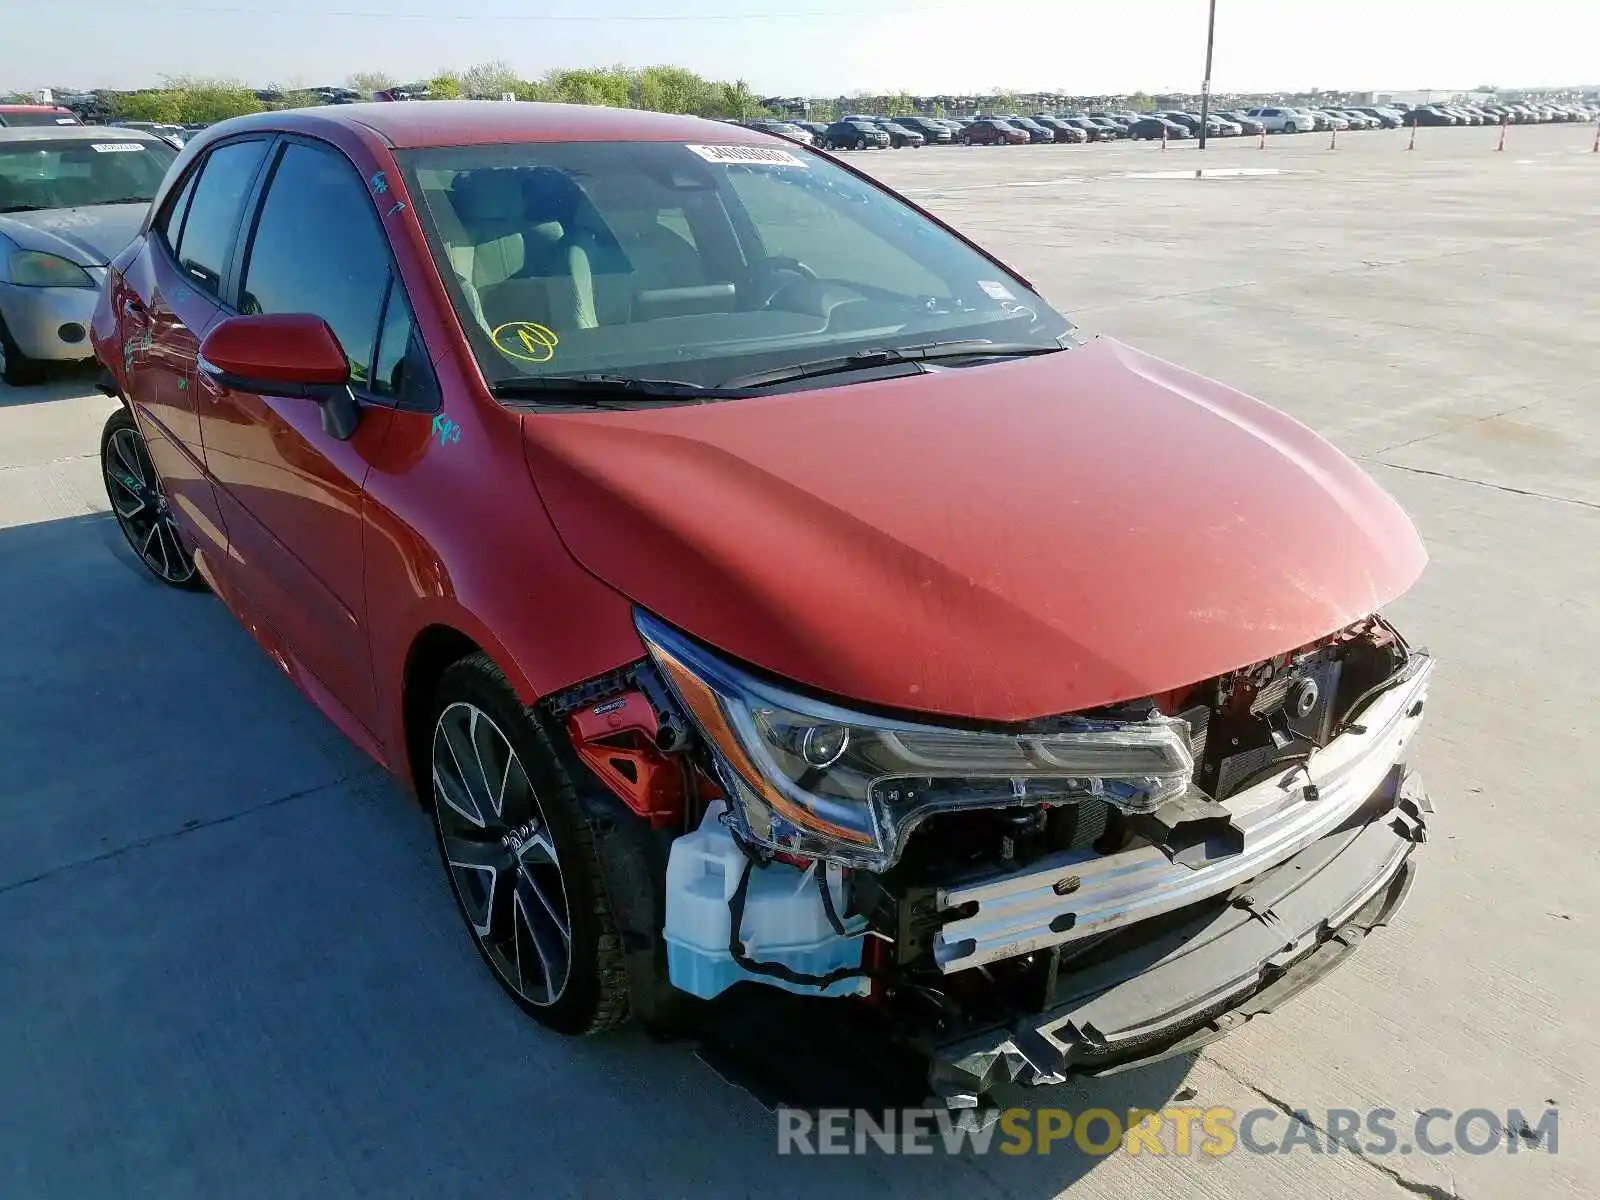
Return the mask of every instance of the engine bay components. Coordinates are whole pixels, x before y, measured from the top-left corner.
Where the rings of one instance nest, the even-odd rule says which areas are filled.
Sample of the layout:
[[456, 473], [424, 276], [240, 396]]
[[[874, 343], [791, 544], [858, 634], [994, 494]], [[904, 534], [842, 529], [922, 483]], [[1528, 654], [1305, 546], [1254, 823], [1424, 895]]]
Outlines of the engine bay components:
[[[1258, 881], [1307, 856], [1327, 855], [1357, 828], [1371, 852], [1341, 855], [1340, 863], [1378, 862], [1393, 876], [1425, 829], [1426, 795], [1400, 764], [1422, 715], [1433, 663], [1376, 616], [1303, 648], [1170, 693], [1006, 729], [947, 728], [848, 710], [758, 678], [641, 613], [638, 624], [652, 655], [602, 695], [588, 692], [564, 714], [579, 757], [668, 840], [662, 936], [670, 985], [705, 1000], [752, 981], [804, 996], [855, 997], [876, 1007], [904, 1039], [950, 1067], [949, 1047], [993, 1029], [1019, 1028], [1115, 967], [1147, 960], [1173, 928], [1217, 928], [1216, 913], [1252, 903]], [[1064, 1058], [1101, 1063], [1093, 1030], [1076, 1029]], [[1239, 990], [1271, 982], [1228, 954]], [[1169, 1020], [1188, 1023], [1199, 1009], [1175, 1003]], [[1385, 880], [1348, 880], [1365, 898]]]

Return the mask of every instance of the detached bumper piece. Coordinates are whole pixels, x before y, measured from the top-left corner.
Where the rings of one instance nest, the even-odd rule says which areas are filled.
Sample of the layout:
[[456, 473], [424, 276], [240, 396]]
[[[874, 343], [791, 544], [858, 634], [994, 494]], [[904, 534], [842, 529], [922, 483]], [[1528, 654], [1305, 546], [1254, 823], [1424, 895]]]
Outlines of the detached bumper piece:
[[1047, 1085], [1073, 1074], [1104, 1075], [1191, 1051], [1285, 1002], [1334, 967], [1374, 929], [1388, 922], [1406, 897], [1414, 872], [1410, 852], [1426, 838], [1426, 823], [1433, 810], [1418, 778], [1404, 766], [1394, 766], [1370, 799], [1341, 826], [1264, 873], [1227, 893], [1153, 921], [1146, 939], [1129, 929], [1116, 936], [1114, 953], [1084, 955], [1090, 965], [1062, 967], [1047, 1012], [934, 1049], [929, 1078], [934, 1094], [952, 1108], [977, 1108], [984, 1093], [1001, 1084]]

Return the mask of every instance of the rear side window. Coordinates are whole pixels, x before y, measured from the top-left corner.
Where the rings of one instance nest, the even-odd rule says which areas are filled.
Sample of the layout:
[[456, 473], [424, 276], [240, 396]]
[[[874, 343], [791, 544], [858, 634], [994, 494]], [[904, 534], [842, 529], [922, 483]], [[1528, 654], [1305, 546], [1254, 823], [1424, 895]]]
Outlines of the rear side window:
[[243, 208], [268, 145], [260, 139], [227, 144], [212, 151], [206, 160], [188, 207], [177, 249], [179, 265], [195, 284], [214, 295], [218, 295]]
[[334, 331], [351, 363], [351, 382], [364, 387], [370, 378], [379, 323], [390, 278], [390, 257], [369, 196], [354, 168], [341, 155], [292, 142], [285, 149], [271, 177], [244, 270], [241, 311], [247, 314], [310, 313], [322, 317]]

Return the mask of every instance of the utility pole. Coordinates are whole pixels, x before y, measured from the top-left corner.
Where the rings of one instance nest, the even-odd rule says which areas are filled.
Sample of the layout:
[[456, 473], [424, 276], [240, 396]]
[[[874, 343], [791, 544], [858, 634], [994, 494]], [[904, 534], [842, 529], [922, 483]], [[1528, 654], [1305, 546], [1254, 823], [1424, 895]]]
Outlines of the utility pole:
[[1201, 119], [1198, 148], [1203, 151], [1206, 147], [1212, 68], [1216, 6], [1216, 0], [1210, 0], [1204, 77], [1202, 89]]

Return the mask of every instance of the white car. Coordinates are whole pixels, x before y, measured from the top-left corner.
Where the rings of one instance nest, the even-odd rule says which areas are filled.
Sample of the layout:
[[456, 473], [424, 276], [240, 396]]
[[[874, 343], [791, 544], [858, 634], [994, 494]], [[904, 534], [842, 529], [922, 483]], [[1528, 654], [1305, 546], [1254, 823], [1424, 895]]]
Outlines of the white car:
[[1312, 132], [1314, 128], [1314, 121], [1309, 115], [1293, 108], [1281, 107], [1256, 107], [1248, 110], [1246, 115], [1261, 122], [1269, 132], [1280, 133]]

